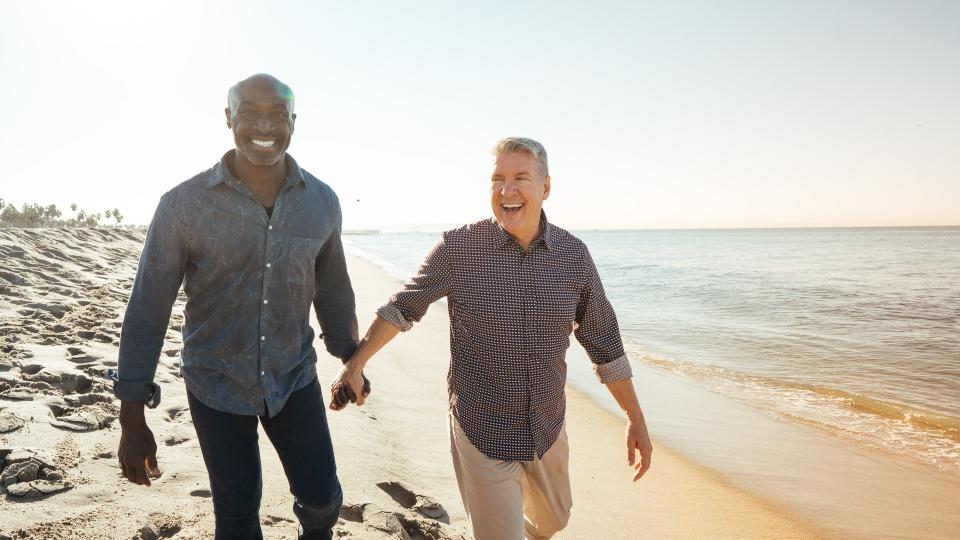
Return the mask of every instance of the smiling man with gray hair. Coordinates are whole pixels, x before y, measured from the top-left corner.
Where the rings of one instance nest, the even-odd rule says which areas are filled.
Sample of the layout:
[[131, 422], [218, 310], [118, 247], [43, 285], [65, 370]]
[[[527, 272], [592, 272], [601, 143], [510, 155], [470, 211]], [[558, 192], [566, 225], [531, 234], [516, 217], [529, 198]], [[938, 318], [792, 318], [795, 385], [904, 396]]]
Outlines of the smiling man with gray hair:
[[626, 441], [628, 464], [635, 467], [634, 480], [641, 478], [650, 466], [652, 447], [631, 379], [632, 373], [613, 310], [605, 294], [597, 270], [584, 243], [570, 233], [548, 222], [542, 207], [551, 190], [546, 150], [533, 139], [511, 137], [500, 141], [494, 148], [494, 166], [490, 181], [490, 202], [494, 217], [444, 232], [416, 274], [378, 310], [375, 321], [332, 385], [332, 410], [346, 406], [342, 395], [348, 388], [358, 395], [357, 404], [364, 404], [362, 370], [369, 359], [400, 332], [408, 330], [425, 315], [430, 304], [445, 296], [450, 319], [449, 420], [451, 454], [463, 502], [477, 540], [547, 539], [566, 526], [572, 505], [565, 424], [566, 349], [572, 332], [588, 353], [600, 382], [604, 383], [627, 415]]

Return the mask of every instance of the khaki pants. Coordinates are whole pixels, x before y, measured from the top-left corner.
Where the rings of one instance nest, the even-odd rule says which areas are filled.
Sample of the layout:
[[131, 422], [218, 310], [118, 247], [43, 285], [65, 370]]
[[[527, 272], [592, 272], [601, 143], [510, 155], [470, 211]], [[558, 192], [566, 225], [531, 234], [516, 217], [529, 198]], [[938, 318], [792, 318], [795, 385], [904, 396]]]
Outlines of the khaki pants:
[[472, 444], [451, 412], [449, 416], [451, 451], [456, 475], [464, 507], [471, 523], [476, 540], [521, 540], [525, 538], [532, 540], [548, 539], [567, 525], [572, 505], [568, 468], [568, 444], [565, 427], [554, 444], [541, 459], [525, 462], [498, 461], [487, 457]]

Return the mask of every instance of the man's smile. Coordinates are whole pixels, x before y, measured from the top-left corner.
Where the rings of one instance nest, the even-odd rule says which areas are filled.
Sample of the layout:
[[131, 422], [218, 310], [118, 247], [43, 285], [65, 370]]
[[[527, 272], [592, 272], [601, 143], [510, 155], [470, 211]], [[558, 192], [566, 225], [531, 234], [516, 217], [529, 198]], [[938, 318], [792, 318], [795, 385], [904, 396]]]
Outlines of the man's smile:
[[524, 206], [523, 203], [502, 203], [501, 206], [506, 212], [517, 212]]
[[275, 141], [271, 139], [251, 139], [254, 144], [260, 147], [265, 148], [269, 148], [274, 145]]

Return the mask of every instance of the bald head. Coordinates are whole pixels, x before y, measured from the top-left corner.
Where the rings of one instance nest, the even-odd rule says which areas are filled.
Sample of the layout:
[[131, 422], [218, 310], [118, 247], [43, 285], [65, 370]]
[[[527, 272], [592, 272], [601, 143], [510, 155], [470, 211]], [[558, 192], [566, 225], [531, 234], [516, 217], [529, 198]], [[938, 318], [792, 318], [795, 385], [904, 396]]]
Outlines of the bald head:
[[228, 106], [225, 110], [227, 125], [233, 132], [238, 159], [251, 166], [270, 167], [284, 165], [283, 158], [292, 136], [296, 118], [293, 93], [289, 87], [274, 77], [266, 74], [257, 74], [235, 84], [228, 92]]
[[286, 101], [289, 113], [294, 113], [294, 95], [291, 88], [281, 81], [269, 74], [260, 73], [249, 77], [231, 86], [228, 92], [228, 107], [231, 112], [235, 114], [241, 102], [245, 90], [271, 90]]

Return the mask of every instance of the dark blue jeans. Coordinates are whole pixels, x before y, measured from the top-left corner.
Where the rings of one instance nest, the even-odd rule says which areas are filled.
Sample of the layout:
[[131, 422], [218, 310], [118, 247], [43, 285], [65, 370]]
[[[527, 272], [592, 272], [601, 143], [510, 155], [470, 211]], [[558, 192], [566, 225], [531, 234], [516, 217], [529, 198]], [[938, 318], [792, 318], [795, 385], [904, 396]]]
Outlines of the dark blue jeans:
[[332, 539], [332, 527], [337, 523], [342, 500], [342, 491], [337, 477], [333, 449], [326, 418], [323, 397], [318, 381], [314, 381], [293, 393], [281, 411], [274, 418], [229, 414], [209, 408], [188, 391], [189, 406], [209, 476], [215, 515], [217, 540], [261, 540], [262, 536], [259, 519], [259, 510], [262, 488], [261, 467], [258, 444], [258, 420], [278, 453], [294, 499], [293, 511], [300, 522], [302, 539]]

